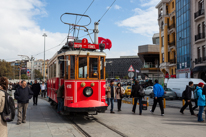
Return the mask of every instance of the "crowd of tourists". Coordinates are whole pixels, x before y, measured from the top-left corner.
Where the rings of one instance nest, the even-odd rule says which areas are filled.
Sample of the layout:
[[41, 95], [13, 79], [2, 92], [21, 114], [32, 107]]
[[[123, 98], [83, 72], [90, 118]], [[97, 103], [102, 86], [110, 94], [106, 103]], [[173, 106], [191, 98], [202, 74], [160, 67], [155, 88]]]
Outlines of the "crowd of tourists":
[[[204, 89], [204, 83], [200, 82], [197, 86], [195, 90], [196, 91], [192, 91], [193, 86], [193, 82], [191, 80], [186, 87], [185, 91], [183, 92], [182, 97], [185, 101], [185, 105], [181, 108], [180, 113], [184, 114], [184, 110], [189, 106], [191, 115], [198, 117], [198, 122], [204, 122], [204, 120], [202, 118], [202, 114], [206, 105], [206, 97], [205, 99], [206, 91], [206, 86]], [[108, 107], [111, 103], [111, 106], [110, 113], [114, 114], [115, 112], [113, 111], [114, 105], [114, 100], [117, 99], [117, 105], [118, 111], [121, 111], [121, 104], [124, 93], [124, 88], [122, 88], [120, 83], [119, 82], [115, 88], [114, 83], [114, 82], [112, 79], [110, 82], [110, 86], [109, 84], [106, 89], [107, 101]], [[139, 101], [139, 115], [142, 115], [142, 108], [143, 108], [142, 104], [142, 100], [145, 96], [143, 88], [144, 87], [138, 83], [140, 82], [136, 80], [134, 85], [132, 87], [131, 96], [129, 97], [134, 98], [134, 104], [132, 110], [133, 114], [134, 112], [135, 114], [136, 110], [137, 101]], [[154, 99], [152, 109], [149, 110], [151, 111], [149, 112], [154, 113], [157, 103], [159, 103], [160, 108], [161, 112], [161, 116], [165, 116], [164, 115], [163, 98], [165, 93], [163, 88], [158, 82], [158, 80], [155, 80], [155, 84], [153, 86]], [[194, 92], [195, 100], [195, 104], [196, 104], [193, 108], [191, 102], [192, 92]], [[197, 114], [194, 113], [194, 108], [195, 110], [198, 106], [199, 108], [199, 113]]]

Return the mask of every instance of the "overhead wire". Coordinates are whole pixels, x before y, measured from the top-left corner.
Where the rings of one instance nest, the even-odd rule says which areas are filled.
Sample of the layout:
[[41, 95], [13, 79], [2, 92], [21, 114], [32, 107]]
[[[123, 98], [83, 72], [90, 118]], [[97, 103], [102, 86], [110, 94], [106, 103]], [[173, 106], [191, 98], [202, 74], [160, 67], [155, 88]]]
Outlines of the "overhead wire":
[[110, 6], [102, 16], [98, 21], [99, 23], [101, 20], [106, 14], [116, 1], [117, 0], [114, 0], [112, 4]]

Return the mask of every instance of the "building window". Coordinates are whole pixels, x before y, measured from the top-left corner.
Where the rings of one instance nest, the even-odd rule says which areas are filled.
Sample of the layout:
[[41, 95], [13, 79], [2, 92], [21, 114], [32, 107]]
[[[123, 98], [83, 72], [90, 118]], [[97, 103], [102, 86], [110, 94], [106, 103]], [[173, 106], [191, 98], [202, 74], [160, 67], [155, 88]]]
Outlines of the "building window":
[[199, 10], [205, 9], [204, 8], [204, 0], [200, 0], [198, 4], [199, 6]]
[[174, 8], [174, 2], [172, 2], [172, 8]]
[[197, 57], [200, 58], [201, 57], [200, 52], [201, 54], [200, 50], [201, 50], [199, 46], [197, 49]]
[[201, 25], [199, 23], [198, 28], [198, 35], [201, 31]]
[[164, 28], [164, 23], [162, 21], [161, 27], [161, 31], [165, 30], [164, 29], [163, 26]]
[[164, 62], [164, 53], [162, 53], [162, 62]]
[[205, 22], [202, 22], [202, 33], [205, 33]]
[[205, 46], [202, 46], [202, 55], [204, 59], [206, 56], [206, 50]]
[[161, 39], [162, 43], [162, 47], [164, 47], [164, 35]]

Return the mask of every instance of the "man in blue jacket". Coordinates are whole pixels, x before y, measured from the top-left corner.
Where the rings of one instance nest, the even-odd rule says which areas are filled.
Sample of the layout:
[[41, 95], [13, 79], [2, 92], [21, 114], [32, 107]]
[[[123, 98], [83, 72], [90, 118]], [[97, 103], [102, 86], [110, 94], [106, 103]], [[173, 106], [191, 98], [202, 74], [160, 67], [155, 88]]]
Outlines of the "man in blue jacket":
[[150, 109], [150, 113], [151, 111], [153, 113], [156, 107], [158, 101], [160, 108], [162, 117], [163, 115], [164, 117], [164, 114], [163, 101], [162, 102], [164, 94], [164, 90], [162, 86], [159, 84], [158, 85], [158, 80], [155, 80], [155, 85], [153, 87], [154, 99], [154, 103], [152, 109]]

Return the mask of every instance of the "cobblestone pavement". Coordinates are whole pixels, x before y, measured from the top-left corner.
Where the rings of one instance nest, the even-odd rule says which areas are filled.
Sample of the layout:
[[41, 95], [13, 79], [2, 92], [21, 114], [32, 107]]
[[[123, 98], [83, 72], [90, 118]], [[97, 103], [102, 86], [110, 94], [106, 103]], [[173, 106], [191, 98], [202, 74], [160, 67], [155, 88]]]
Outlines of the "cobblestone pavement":
[[20, 125], [16, 125], [17, 120], [17, 116], [13, 122], [9, 122], [8, 125], [8, 137], [82, 137], [79, 133], [79, 132], [74, 129], [71, 123], [70, 123], [59, 115], [55, 111], [46, 100], [38, 99], [38, 106], [33, 106], [32, 100], [30, 100], [30, 101], [27, 113], [27, 121], [24, 125], [23, 123]]

